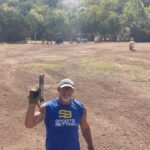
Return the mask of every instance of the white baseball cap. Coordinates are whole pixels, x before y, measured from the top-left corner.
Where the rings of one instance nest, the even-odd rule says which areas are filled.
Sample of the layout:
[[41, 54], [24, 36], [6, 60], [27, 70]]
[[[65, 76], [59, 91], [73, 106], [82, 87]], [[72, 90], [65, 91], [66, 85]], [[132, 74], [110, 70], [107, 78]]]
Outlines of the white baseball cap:
[[65, 78], [67, 79], [63, 79], [59, 82], [59, 86], [57, 86], [61, 88], [66, 87], [72, 87], [70, 88], [74, 89], [74, 85], [75, 85], [73, 81], [71, 79]]

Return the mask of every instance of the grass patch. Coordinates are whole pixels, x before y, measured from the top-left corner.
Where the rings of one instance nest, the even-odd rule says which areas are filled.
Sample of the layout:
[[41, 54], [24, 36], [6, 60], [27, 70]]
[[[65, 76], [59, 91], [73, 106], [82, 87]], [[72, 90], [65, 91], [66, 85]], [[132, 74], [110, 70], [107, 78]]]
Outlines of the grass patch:
[[81, 67], [85, 67], [83, 69], [89, 72], [94, 73], [102, 74], [115, 72], [120, 70], [121, 69], [119, 65], [105, 62], [105, 61], [99, 59], [101, 58], [91, 57], [82, 57], [84, 58], [80, 58], [79, 63], [83, 66]]
[[113, 60], [116, 61], [123, 62], [130, 65], [135, 65], [139, 66], [140, 64], [140, 66], [144, 64], [144, 61], [133, 58], [123, 56], [119, 55], [115, 55], [117, 56], [113, 56]]
[[89, 63], [87, 64], [94, 62], [98, 60], [97, 58], [93, 57], [89, 57], [91, 56], [87, 57], [80, 58], [80, 62], [79, 60], [80, 64], [86, 64]]
[[49, 61], [52, 62], [58, 62], [63, 61], [67, 59], [67, 57], [59, 56], [53, 56], [49, 58]]
[[105, 71], [109, 70], [118, 71], [119, 70], [119, 66], [113, 64], [97, 61], [99, 62], [95, 62], [90, 65], [93, 69], [96, 69]]
[[32, 64], [27, 64], [26, 67], [29, 68], [38, 68], [50, 70], [54, 70], [58, 68], [58, 64], [46, 64], [34, 63], [30, 63]]
[[132, 65], [143, 65], [145, 63], [141, 60], [129, 60], [129, 63]]
[[132, 73], [136, 75], [144, 71], [143, 70], [141, 67], [132, 65], [133, 66], [129, 66], [129, 71]]
[[135, 66], [130, 66], [129, 70], [132, 74], [133, 73], [134, 76], [133, 79], [130, 80], [133, 82], [137, 82], [150, 83], [150, 78], [142, 76], [143, 71], [144, 71], [141, 67]]
[[135, 78], [130, 81], [135, 82], [137, 82], [150, 83], [150, 78], [143, 77], [139, 76], [135, 76]]
[[121, 61], [127, 59], [125, 57], [118, 55], [114, 55], [113, 58], [114, 61]]

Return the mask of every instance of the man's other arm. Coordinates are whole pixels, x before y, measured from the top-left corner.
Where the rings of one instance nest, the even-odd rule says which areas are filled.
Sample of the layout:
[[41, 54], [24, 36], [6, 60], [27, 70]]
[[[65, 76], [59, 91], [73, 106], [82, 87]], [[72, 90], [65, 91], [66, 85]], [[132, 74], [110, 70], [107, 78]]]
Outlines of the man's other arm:
[[87, 112], [85, 108], [84, 113], [82, 119], [81, 117], [80, 125], [82, 133], [88, 145], [88, 150], [94, 150], [94, 148], [91, 134], [90, 127], [87, 121]]

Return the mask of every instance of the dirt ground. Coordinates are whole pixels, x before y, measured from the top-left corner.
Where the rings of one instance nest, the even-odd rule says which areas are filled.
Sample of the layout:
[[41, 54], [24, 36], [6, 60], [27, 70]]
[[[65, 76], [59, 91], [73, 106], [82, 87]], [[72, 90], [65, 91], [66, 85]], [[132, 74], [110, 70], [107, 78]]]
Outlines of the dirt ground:
[[[136, 52], [132, 52], [128, 50], [128, 43], [101, 43], [97, 44], [91, 43], [86, 43], [84, 44], [77, 44], [49, 45], [51, 46], [37, 44], [35, 45], [31, 44], [9, 45], [6, 44], [0, 45], [0, 86], [0, 137], [0, 150], [44, 150], [45, 144], [45, 127], [43, 123], [32, 129], [27, 129], [24, 124], [24, 119], [28, 104], [27, 97], [29, 89], [38, 83], [38, 76], [41, 72], [45, 74], [45, 89], [44, 93], [46, 101], [55, 98], [57, 95], [57, 84], [60, 79], [65, 78], [70, 78], [76, 82], [76, 88], [75, 97], [84, 103], [88, 112], [88, 120], [91, 127], [95, 150], [150, 150], [150, 43], [136, 43]], [[83, 138], [79, 128], [81, 145], [81, 150], [87, 150], [86, 143]]]

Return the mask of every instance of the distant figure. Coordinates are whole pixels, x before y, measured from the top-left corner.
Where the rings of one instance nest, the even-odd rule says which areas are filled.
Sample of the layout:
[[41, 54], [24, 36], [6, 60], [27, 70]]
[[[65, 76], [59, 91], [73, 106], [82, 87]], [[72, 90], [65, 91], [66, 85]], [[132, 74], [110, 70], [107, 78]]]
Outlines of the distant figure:
[[98, 43], [102, 40], [100, 40], [100, 36], [98, 35], [97, 34], [94, 38], [94, 42], [97, 43]]
[[52, 41], [47, 40], [46, 44], [47, 42], [47, 45], [53, 44]]
[[45, 39], [45, 38], [42, 39], [42, 43], [41, 44], [43, 45], [47, 44], [48, 45], [53, 44], [53, 43], [50, 37], [48, 38]]
[[45, 39], [42, 39], [42, 45], [45, 44]]
[[73, 41], [71, 37], [69, 40], [70, 45], [71, 44], [73, 44]]
[[56, 33], [55, 38], [56, 45], [57, 44], [63, 44], [63, 41], [61, 33]]
[[53, 44], [52, 41], [51, 37], [49, 36], [47, 39], [47, 45]]
[[134, 47], [135, 43], [134, 38], [132, 36], [129, 42], [129, 50], [131, 51], [135, 51]]

